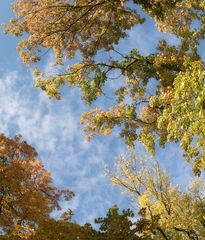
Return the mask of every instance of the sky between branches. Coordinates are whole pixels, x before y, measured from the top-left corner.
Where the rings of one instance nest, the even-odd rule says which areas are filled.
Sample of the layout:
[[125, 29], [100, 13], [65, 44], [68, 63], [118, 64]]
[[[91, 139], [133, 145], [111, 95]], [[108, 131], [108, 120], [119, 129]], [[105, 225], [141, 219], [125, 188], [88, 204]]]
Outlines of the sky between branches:
[[[0, 36], [0, 50], [1, 54], [0, 69], [0, 101], [1, 105], [0, 112], [0, 131], [9, 137], [19, 133], [22, 134], [23, 138], [36, 148], [39, 153], [39, 157], [45, 165], [52, 173], [55, 185], [59, 187], [67, 187], [76, 193], [76, 197], [70, 202], [66, 203], [63, 208], [71, 207], [74, 211], [76, 220], [80, 223], [92, 222], [93, 218], [105, 214], [106, 210], [114, 204], [119, 204], [120, 207], [126, 208], [131, 206], [125, 195], [122, 195], [116, 187], [112, 187], [104, 172], [104, 165], [108, 163], [111, 167], [117, 155], [124, 152], [127, 149], [122, 140], [118, 138], [117, 133], [107, 138], [95, 138], [90, 142], [86, 142], [79, 123], [79, 119], [82, 112], [87, 108], [80, 98], [78, 91], [74, 89], [63, 88], [63, 96], [61, 101], [49, 100], [42, 91], [33, 87], [34, 81], [28, 68], [26, 69], [22, 64], [15, 49], [17, 40], [10, 36], [4, 36], [1, 29]], [[129, 31], [129, 38], [122, 40], [118, 48], [121, 52], [137, 47], [144, 54], [152, 52], [162, 35], [157, 32], [152, 21], [148, 20], [145, 25], [138, 26]], [[165, 150], [157, 151], [157, 158], [163, 166], [171, 175], [174, 182], [184, 186], [191, 174], [189, 165], [183, 161], [181, 152], [178, 145], [174, 144], [168, 144]], [[0, 22], [5, 24], [12, 15], [10, 10], [11, 0], [4, 1], [0, 10]], [[49, 52], [44, 58], [40, 67], [51, 71], [53, 61], [52, 54]], [[171, 43], [177, 42], [177, 39], [167, 34], [166, 39]], [[136, 145], [139, 154], [144, 154], [144, 150], [142, 146]], [[95, 105], [105, 105], [109, 99], [103, 101], [99, 100]], [[204, 43], [201, 43], [200, 48], [203, 49]]]

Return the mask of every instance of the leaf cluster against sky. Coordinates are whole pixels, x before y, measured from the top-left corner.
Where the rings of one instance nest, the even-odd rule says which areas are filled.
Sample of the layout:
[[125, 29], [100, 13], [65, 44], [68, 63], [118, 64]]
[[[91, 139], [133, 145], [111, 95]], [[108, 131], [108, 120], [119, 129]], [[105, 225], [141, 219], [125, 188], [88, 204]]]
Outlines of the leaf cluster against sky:
[[[15, 134], [19, 132], [36, 147], [45, 163], [52, 171], [57, 184], [66, 186], [77, 189], [77, 195], [76, 200], [73, 200], [73, 204], [77, 209], [84, 199], [86, 199], [85, 208], [76, 213], [80, 219], [85, 219], [91, 205], [97, 206], [93, 213], [99, 215], [95, 210], [100, 208], [99, 207], [104, 195], [109, 196], [104, 203], [106, 207], [117, 199], [123, 199], [118, 192], [111, 194], [107, 194], [112, 191], [111, 187], [103, 187], [108, 184], [102, 170], [104, 163], [114, 159], [114, 156], [125, 147], [121, 141], [117, 138], [116, 132], [113, 137], [108, 140], [101, 138], [91, 143], [85, 143], [82, 136], [78, 121], [81, 112], [87, 109], [79, 100], [79, 95], [77, 91], [73, 90], [67, 90], [67, 88], [62, 88], [62, 101], [58, 103], [54, 101], [50, 101], [39, 91], [33, 90], [33, 84], [30, 78], [30, 72], [26, 73], [23, 68], [17, 67], [19, 61], [14, 50], [16, 42], [10, 37], [1, 36], [3, 40], [1, 46], [3, 55], [2, 58], [2, 76], [1, 87], [3, 94], [1, 95], [2, 101], [1, 115], [3, 120], [1, 124], [1, 131], [10, 135]], [[140, 25], [130, 30], [129, 33], [130, 37], [121, 41], [119, 47], [123, 51], [129, 50], [137, 44], [141, 53], [147, 54], [155, 48], [157, 42], [162, 35], [156, 31], [152, 21], [148, 20], [143, 27]], [[172, 144], [165, 150], [158, 151], [157, 145], [157, 156], [169, 170], [174, 168], [173, 174], [179, 181], [182, 171], [185, 176], [189, 175], [184, 167], [184, 163], [180, 161], [181, 153], [177, 145]], [[51, 65], [54, 63], [52, 53], [46, 61], [48, 54], [44, 56], [41, 65], [47, 72], [51, 70]], [[167, 41], [175, 44], [178, 40], [170, 35], [166, 35]], [[110, 100], [106, 99], [100, 100], [95, 105], [105, 106]], [[0, 14], [5, 21], [7, 13]], [[100, 184], [99, 193], [94, 191]], [[110, 153], [114, 145], [116, 150]], [[179, 168], [179, 172], [176, 171], [176, 163]], [[179, 159], [173, 159], [177, 155]], [[9, 51], [4, 51], [5, 47]], [[97, 174], [101, 171], [102, 175]], [[113, 83], [113, 89], [116, 84]]]

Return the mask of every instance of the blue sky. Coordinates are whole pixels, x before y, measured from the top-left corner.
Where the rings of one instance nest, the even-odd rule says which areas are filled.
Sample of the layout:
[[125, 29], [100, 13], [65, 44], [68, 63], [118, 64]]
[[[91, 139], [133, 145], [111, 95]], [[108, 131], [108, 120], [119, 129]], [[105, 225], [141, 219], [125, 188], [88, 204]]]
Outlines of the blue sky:
[[[85, 136], [82, 132], [82, 128], [79, 124], [79, 119], [82, 112], [87, 109], [76, 89], [63, 88], [63, 97], [61, 101], [49, 100], [45, 94], [41, 90], [33, 88], [34, 82], [29, 69], [25, 68], [22, 64], [15, 49], [17, 40], [10, 36], [3, 35], [2, 30], [0, 33], [0, 51], [1, 55], [0, 68], [0, 131], [9, 137], [19, 133], [22, 134], [23, 138], [35, 147], [39, 154], [39, 157], [51, 172], [56, 186], [62, 188], [68, 188], [75, 192], [76, 196], [72, 201], [63, 204], [63, 209], [70, 207], [74, 210], [75, 218], [79, 223], [91, 222], [96, 217], [104, 215], [107, 209], [114, 204], [118, 204], [122, 208], [126, 208], [131, 207], [126, 196], [121, 194], [119, 189], [111, 185], [104, 172], [104, 164], [112, 165], [118, 155], [126, 151], [126, 147], [121, 139], [118, 136], [116, 131], [111, 137], [105, 138], [96, 138], [89, 142], [85, 142]], [[152, 22], [148, 21], [145, 25], [139, 26], [134, 28], [129, 31], [129, 38], [122, 40], [118, 48], [123, 52], [133, 48], [139, 48], [141, 53], [147, 54], [154, 49], [158, 40], [163, 36], [167, 38], [170, 43], [177, 43], [177, 39], [169, 35], [167, 36], [157, 32]], [[157, 158], [165, 169], [170, 172], [172, 178], [175, 183], [185, 184], [190, 175], [190, 171], [189, 167], [182, 158], [182, 154], [177, 144], [168, 144], [165, 149], [157, 149]], [[0, 23], [6, 22], [11, 15], [10, 8], [11, 0], [5, 0], [0, 9]], [[45, 58], [41, 67], [45, 69], [49, 70], [52, 64], [52, 56], [48, 54]], [[144, 154], [143, 146], [137, 145], [138, 153]]]

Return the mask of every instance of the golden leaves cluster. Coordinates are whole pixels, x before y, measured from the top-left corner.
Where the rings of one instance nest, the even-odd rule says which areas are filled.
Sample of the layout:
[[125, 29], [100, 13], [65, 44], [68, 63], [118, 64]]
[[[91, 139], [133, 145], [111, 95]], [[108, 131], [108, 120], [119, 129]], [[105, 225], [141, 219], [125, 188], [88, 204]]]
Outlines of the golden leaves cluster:
[[108, 172], [109, 175], [113, 184], [120, 186], [122, 190], [128, 193], [135, 204], [137, 204], [137, 208], [140, 209], [139, 213], [148, 224], [148, 228], [144, 229], [145, 231], [151, 239], [181, 239], [185, 240], [192, 239], [202, 239], [205, 237], [204, 222], [204, 207], [205, 203], [204, 194], [204, 181], [198, 177], [194, 178], [187, 190], [183, 190], [178, 186], [172, 185], [170, 178], [160, 167], [158, 162], [153, 159], [151, 159], [140, 157], [133, 151], [120, 156], [117, 160], [115, 170], [112, 172]]

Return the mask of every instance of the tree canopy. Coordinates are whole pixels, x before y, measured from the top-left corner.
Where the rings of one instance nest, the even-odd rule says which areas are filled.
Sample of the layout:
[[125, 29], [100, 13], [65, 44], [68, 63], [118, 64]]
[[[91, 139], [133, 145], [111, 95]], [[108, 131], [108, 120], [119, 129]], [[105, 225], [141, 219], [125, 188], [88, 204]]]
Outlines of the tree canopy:
[[[34, 236], [27, 238], [30, 240], [85, 240], [143, 240], [147, 240], [142, 232], [140, 232], [141, 226], [141, 221], [137, 227], [138, 221], [133, 220], [134, 214], [130, 209], [119, 211], [119, 208], [115, 205], [109, 209], [106, 216], [95, 219], [95, 223], [98, 225], [94, 228], [91, 224], [87, 223], [83, 226], [79, 224], [72, 220], [72, 217], [70, 217], [70, 212], [68, 218], [65, 218], [65, 212], [60, 219], [54, 219], [48, 218], [44, 219], [36, 232]], [[0, 239], [9, 240], [20, 240], [22, 237], [7, 235]]]
[[[205, 0], [75, 0], [71, 1], [65, 0], [16, 0], [12, 8], [16, 17], [10, 20], [10, 24], [4, 27], [5, 32], [21, 38], [17, 47], [22, 60], [27, 64], [39, 62], [45, 53], [45, 49], [54, 51], [56, 63], [53, 73], [35, 71], [36, 81], [35, 85], [45, 91], [49, 97], [60, 99], [61, 94], [60, 87], [65, 84], [78, 87], [82, 94], [82, 98], [90, 105], [101, 96], [106, 98], [106, 88], [112, 80], [121, 85], [117, 84], [113, 97], [113, 103], [105, 109], [99, 108], [93, 108], [89, 111], [82, 114], [81, 122], [84, 126], [84, 130], [88, 135], [88, 139], [100, 134], [109, 135], [116, 126], [120, 126], [120, 135], [130, 147], [137, 140], [142, 143], [150, 153], [154, 155], [156, 141], [162, 146], [167, 142], [179, 142], [184, 152], [184, 156], [186, 160], [193, 163], [193, 171], [198, 175], [205, 167], [205, 101], [204, 62], [200, 55], [198, 48], [200, 41], [204, 39]], [[164, 39], [160, 40], [155, 51], [145, 56], [139, 53], [139, 49], [135, 48], [126, 53], [122, 53], [117, 50], [118, 43], [121, 39], [126, 37], [133, 26], [144, 23], [148, 17], [154, 20], [159, 31], [171, 34], [178, 38], [180, 44], [170, 45]], [[116, 71], [119, 75], [113, 80], [113, 75]], [[146, 18], [142, 18], [142, 11], [146, 14]], [[151, 83], [152, 91], [147, 91]], [[98, 56], [103, 53], [103, 60]]]
[[[34, 240], [162, 240], [205, 240], [205, 181], [200, 175], [205, 168], [205, 66], [203, 57], [199, 49], [205, 35], [205, 0], [14, 0], [12, 7], [14, 16], [4, 28], [5, 32], [19, 38], [17, 49], [23, 62], [34, 69], [35, 85], [45, 91], [49, 98], [61, 99], [61, 86], [77, 87], [89, 108], [88, 112], [83, 112], [80, 121], [89, 140], [98, 135], [108, 136], [117, 128], [128, 147], [134, 148], [137, 141], [143, 144], [148, 152], [155, 156], [156, 146], [165, 147], [165, 143], [178, 142], [183, 151], [185, 160], [191, 163], [195, 176], [185, 188], [173, 184], [168, 174], [161, 169], [160, 165], [156, 160], [138, 157], [134, 151], [130, 151], [124, 155], [119, 156], [114, 171], [107, 171], [112, 183], [118, 186], [129, 195], [136, 208], [136, 212], [129, 209], [120, 211], [116, 204], [108, 210], [106, 216], [94, 220], [95, 225], [87, 224], [81, 225], [74, 220], [72, 211], [69, 209], [58, 218], [51, 218], [52, 210], [61, 210], [60, 200], [69, 201], [75, 194], [69, 190], [60, 190], [53, 185], [50, 172], [45, 169], [35, 149], [22, 139], [20, 135], [9, 138], [0, 133], [0, 239], [9, 240], [27, 239]], [[137, 25], [143, 26], [148, 19], [155, 23], [156, 30], [174, 37], [177, 41], [173, 43], [168, 42], [165, 37], [160, 39], [152, 52], [142, 55], [139, 45], [128, 51], [125, 45], [123, 50], [120, 46], [121, 40], [129, 36], [130, 30], [137, 31]], [[55, 59], [51, 71], [47, 72], [37, 68], [44, 55], [51, 50]], [[101, 98], [109, 98], [105, 105], [96, 108], [92, 106]], [[144, 36], [140, 36], [144, 42]]]
[[[126, 0], [77, 0], [73, 1], [61, 0], [16, 0], [12, 6], [16, 17], [10, 20], [10, 24], [4, 27], [6, 33], [22, 37], [17, 47], [22, 60], [27, 64], [38, 62], [44, 54], [43, 49], [53, 49], [57, 65], [61, 65], [60, 70], [52, 74], [35, 71], [36, 85], [46, 92], [49, 97], [60, 99], [60, 87], [65, 84], [72, 86], [77, 86], [82, 93], [82, 97], [90, 106], [99, 96], [106, 96], [105, 85], [110, 83], [114, 71], [120, 74], [114, 81], [121, 82], [121, 87], [116, 87], [113, 98], [114, 102], [104, 110], [100, 108], [93, 108], [82, 115], [81, 122], [84, 126], [84, 130], [88, 135], [88, 139], [100, 134], [109, 135], [115, 126], [121, 126], [120, 135], [129, 146], [134, 146], [135, 139], [143, 143], [148, 151], [154, 155], [156, 140], [162, 147], [167, 142], [180, 142], [186, 160], [193, 162], [193, 171], [198, 175], [205, 166], [205, 117], [204, 62], [198, 51], [199, 42], [204, 39], [204, 14], [205, 4], [204, 0], [136, 0], [132, 1]], [[119, 41], [127, 36], [129, 29], [138, 24], [143, 24], [146, 19], [141, 17], [142, 11], [155, 21], [157, 30], [175, 35], [181, 42], [177, 45], [169, 45], [164, 39], [160, 40], [156, 50], [146, 56], [141, 55], [137, 48], [125, 54], [116, 51]], [[104, 60], [99, 61], [99, 55], [103, 51]], [[147, 90], [150, 84], [154, 87], [150, 94]], [[70, 64], [66, 59], [74, 59], [75, 64]]]
[[145, 234], [146, 232], [151, 239], [162, 240], [184, 239], [182, 240], [195, 240], [204, 239], [205, 235], [205, 223], [204, 219], [205, 214], [204, 210], [205, 202], [205, 187], [204, 180], [198, 177], [195, 177], [188, 187], [187, 183], [187, 189], [182, 190], [180, 186], [174, 186], [171, 181], [168, 175], [160, 168], [159, 163], [152, 159], [142, 158], [138, 156], [135, 152], [129, 152], [120, 156], [117, 161], [115, 170], [109, 173], [113, 183], [119, 186], [130, 195], [133, 202], [137, 207], [142, 218], [140, 221], [142, 222], [141, 228]]
[[205, 201], [205, 195], [204, 180], [196, 176], [186, 190], [182, 190], [179, 186], [174, 186], [171, 182], [167, 174], [162, 170], [157, 162], [152, 159], [140, 158], [132, 151], [120, 156], [117, 161], [115, 171], [109, 173], [112, 183], [119, 186], [130, 195], [137, 209], [136, 213], [129, 209], [120, 211], [116, 205], [109, 209], [106, 216], [95, 219], [95, 227], [88, 223], [82, 226], [73, 220], [73, 214], [71, 210], [63, 213], [59, 219], [53, 219], [49, 214], [55, 209], [60, 210], [60, 200], [70, 200], [75, 194], [68, 190], [59, 190], [52, 185], [52, 181], [50, 173], [46, 171], [43, 165], [37, 158], [37, 153], [34, 148], [25, 142], [19, 135], [9, 139], [2, 134], [0, 136], [0, 215], [1, 213], [0, 226], [1, 230], [0, 239], [5, 240], [16, 240], [20, 239], [41, 240], [50, 240], [54, 239], [65, 240], [156, 240], [172, 240], [176, 239], [189, 240], [199, 240], [205, 238], [205, 221], [204, 217]]
[[50, 217], [50, 213], [54, 210], [60, 210], [60, 200], [70, 200], [74, 195], [74, 193], [68, 190], [60, 190], [53, 186], [50, 172], [46, 171], [42, 163], [37, 158], [37, 152], [18, 135], [13, 138], [8, 138], [1, 134], [0, 137], [0, 217], [0, 222], [1, 234], [3, 234], [3, 240], [7, 236], [15, 239], [18, 238], [30, 238], [44, 221]]

